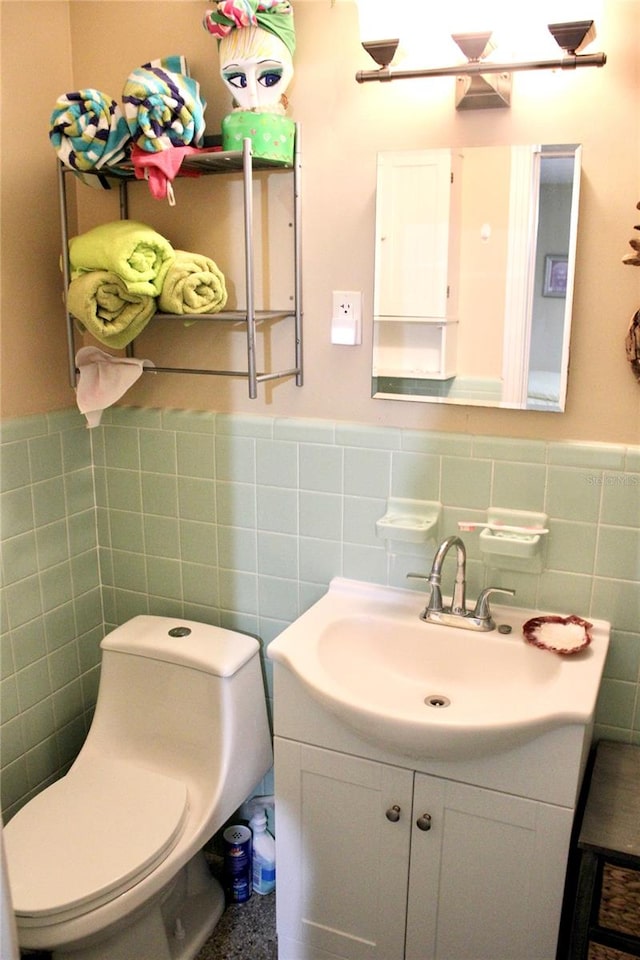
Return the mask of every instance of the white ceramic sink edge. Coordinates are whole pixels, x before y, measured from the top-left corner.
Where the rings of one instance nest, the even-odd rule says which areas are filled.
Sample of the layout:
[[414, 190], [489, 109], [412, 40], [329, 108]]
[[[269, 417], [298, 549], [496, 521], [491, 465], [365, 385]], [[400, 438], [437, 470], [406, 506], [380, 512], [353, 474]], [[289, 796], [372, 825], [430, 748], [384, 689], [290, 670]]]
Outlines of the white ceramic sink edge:
[[369, 743], [410, 757], [459, 760], [508, 750], [553, 729], [569, 724], [589, 725], [593, 719], [609, 638], [609, 623], [591, 619], [593, 641], [585, 651], [565, 657], [527, 644], [522, 635], [522, 624], [542, 611], [493, 605], [495, 623], [511, 626], [511, 633], [479, 632], [425, 623], [419, 616], [426, 604], [423, 593], [335, 577], [325, 595], [267, 646], [268, 657], [289, 669], [320, 704]]

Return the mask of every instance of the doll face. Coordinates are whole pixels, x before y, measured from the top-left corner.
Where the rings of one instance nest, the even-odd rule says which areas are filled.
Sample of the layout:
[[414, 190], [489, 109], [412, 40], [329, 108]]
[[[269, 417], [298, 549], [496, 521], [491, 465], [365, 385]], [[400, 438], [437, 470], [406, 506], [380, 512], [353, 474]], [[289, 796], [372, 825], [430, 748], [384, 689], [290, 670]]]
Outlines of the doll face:
[[260, 28], [249, 27], [234, 31], [220, 42], [220, 74], [238, 106], [245, 110], [268, 109], [277, 106], [293, 75], [293, 68], [291, 56], [285, 44], [272, 34]]

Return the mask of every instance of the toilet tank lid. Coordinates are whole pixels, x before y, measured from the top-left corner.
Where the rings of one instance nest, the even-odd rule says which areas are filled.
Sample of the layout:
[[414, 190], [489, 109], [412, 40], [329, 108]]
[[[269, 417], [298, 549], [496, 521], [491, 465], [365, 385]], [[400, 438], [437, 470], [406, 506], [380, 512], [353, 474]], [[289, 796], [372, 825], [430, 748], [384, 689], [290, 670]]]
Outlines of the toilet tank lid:
[[105, 636], [101, 643], [102, 650], [122, 652], [141, 657], [184, 666], [222, 677], [232, 676], [259, 651], [259, 645], [256, 639], [232, 630], [185, 619], [146, 615], [139, 615], [126, 622]]

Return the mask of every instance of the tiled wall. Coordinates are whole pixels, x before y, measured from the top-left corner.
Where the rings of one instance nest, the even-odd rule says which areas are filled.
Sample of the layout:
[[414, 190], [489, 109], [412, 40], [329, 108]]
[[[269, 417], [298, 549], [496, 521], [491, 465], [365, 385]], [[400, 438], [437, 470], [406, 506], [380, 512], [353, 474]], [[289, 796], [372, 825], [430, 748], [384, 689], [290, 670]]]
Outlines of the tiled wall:
[[78, 752], [95, 699], [103, 621], [97, 552], [95, 495], [91, 462], [90, 435], [75, 412], [13, 420], [2, 423], [0, 457], [0, 512], [2, 540], [1, 635], [1, 665], [0, 707], [1, 711], [2, 807], [5, 819], [24, 801], [61, 773]]
[[[431, 550], [418, 557], [390, 554], [375, 533], [375, 523], [386, 511], [388, 496], [442, 501], [442, 536], [456, 531], [458, 519], [483, 519], [489, 506], [548, 513], [550, 532], [544, 569], [538, 574], [491, 570], [481, 561], [477, 532], [463, 535], [469, 552], [469, 594], [488, 584], [516, 587], [518, 605], [587, 615], [612, 621], [613, 639], [598, 709], [598, 733], [640, 744], [640, 449], [620, 446], [554, 443], [382, 428], [332, 422], [121, 408], [108, 412], [98, 430], [66, 429], [80, 418], [71, 412], [56, 436], [51, 418], [44, 436], [17, 437], [32, 421], [16, 421], [10, 445], [15, 463], [8, 495], [31, 498], [34, 513], [2, 535], [15, 555], [19, 536], [32, 543], [33, 563], [17, 570], [5, 559], [8, 622], [2, 628], [9, 653], [2, 672], [13, 703], [5, 715], [10, 728], [10, 770], [29, 769], [29, 758], [36, 748], [46, 757], [53, 742], [61, 752], [57, 703], [73, 702], [64, 716], [82, 718], [95, 684], [99, 583], [107, 628], [140, 613], [191, 617], [254, 633], [267, 643], [324, 592], [333, 575], [406, 586], [407, 570], [430, 567]], [[89, 441], [92, 445], [100, 575], [96, 573], [92, 494], [88, 489], [81, 510], [68, 492], [62, 516], [61, 492], [91, 476]], [[43, 566], [44, 538], [53, 523], [68, 531], [68, 553]], [[42, 741], [25, 743], [26, 712], [37, 708], [48, 715], [40, 724]], [[51, 481], [58, 493], [55, 515], [36, 508]], [[41, 600], [25, 609], [14, 600], [29, 590]], [[59, 643], [74, 666], [64, 674], [57, 662]], [[20, 803], [15, 773], [7, 801]], [[66, 643], [48, 626], [66, 622]], [[62, 453], [40, 460], [39, 451], [57, 447]], [[46, 478], [33, 464], [49, 462]], [[30, 790], [36, 785], [33, 775], [24, 782]]]

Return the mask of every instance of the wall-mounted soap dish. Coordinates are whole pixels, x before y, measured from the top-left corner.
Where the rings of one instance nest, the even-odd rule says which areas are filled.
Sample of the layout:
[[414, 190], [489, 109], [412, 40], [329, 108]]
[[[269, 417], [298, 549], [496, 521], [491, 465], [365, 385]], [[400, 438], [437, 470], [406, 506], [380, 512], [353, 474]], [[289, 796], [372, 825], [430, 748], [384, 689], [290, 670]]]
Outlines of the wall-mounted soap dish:
[[[474, 525], [481, 530], [479, 540], [480, 551], [484, 554], [485, 560], [491, 567], [528, 572], [538, 572], [542, 571], [545, 540], [547, 533], [547, 514], [492, 508], [487, 512], [487, 522]], [[461, 529], [470, 529], [473, 525], [460, 523]]]
[[[408, 499], [402, 498], [389, 498], [387, 505], [387, 512], [383, 517], [376, 521], [376, 535], [394, 544], [417, 545], [425, 544], [431, 539], [436, 538], [442, 504], [438, 502]], [[396, 549], [389, 544], [389, 549]]]

